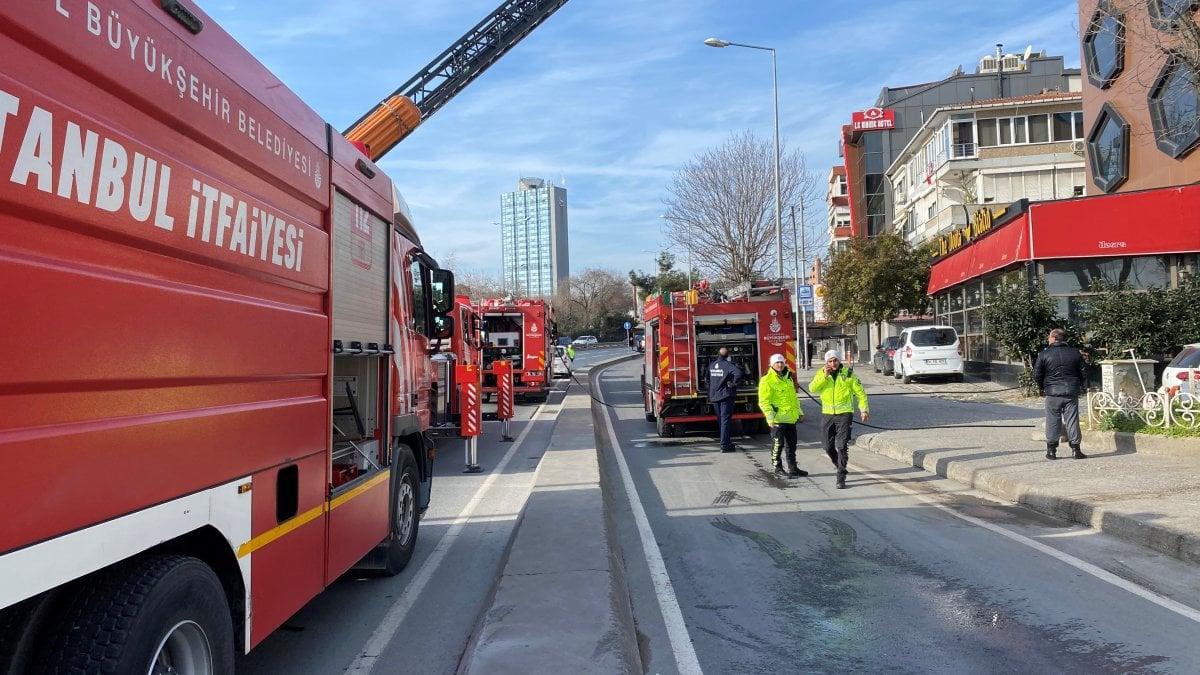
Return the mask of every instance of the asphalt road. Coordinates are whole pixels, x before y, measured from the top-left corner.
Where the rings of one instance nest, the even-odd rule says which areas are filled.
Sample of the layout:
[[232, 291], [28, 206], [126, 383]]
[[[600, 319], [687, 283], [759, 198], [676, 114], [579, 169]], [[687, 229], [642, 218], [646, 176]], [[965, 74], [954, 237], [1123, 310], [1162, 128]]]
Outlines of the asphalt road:
[[[835, 490], [833, 468], [816, 444], [820, 408], [805, 402], [808, 421], [800, 427], [800, 463], [810, 477], [783, 480], [770, 473], [766, 437], [737, 439], [744, 451], [724, 455], [704, 433], [660, 440], [642, 413], [638, 380], [640, 365], [635, 362], [607, 368], [599, 382], [616, 439], [607, 439], [604, 456], [614, 489], [614, 510], [646, 672], [772, 673], [787, 672], [988, 673], [1038, 672], [1119, 673], [1200, 672], [1199, 574], [1195, 568], [1093, 532], [963, 490], [961, 486], [852, 448], [848, 490]], [[873, 394], [871, 422], [883, 428], [985, 423], [1034, 424], [1041, 412], [1033, 406], [1004, 404], [990, 385], [932, 383], [906, 386], [867, 370], [862, 376]], [[922, 392], [954, 391], [947, 399]]]

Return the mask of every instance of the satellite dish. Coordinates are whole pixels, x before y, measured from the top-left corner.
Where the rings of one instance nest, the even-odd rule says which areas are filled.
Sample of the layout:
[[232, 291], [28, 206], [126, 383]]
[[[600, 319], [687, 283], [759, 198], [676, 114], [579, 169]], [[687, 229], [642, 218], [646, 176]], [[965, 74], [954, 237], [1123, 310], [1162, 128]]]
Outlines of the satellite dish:
[[1029, 44], [1026, 49], [1023, 56], [1023, 60], [1028, 61], [1031, 56], [1032, 52], [1032, 46], [1033, 45]]

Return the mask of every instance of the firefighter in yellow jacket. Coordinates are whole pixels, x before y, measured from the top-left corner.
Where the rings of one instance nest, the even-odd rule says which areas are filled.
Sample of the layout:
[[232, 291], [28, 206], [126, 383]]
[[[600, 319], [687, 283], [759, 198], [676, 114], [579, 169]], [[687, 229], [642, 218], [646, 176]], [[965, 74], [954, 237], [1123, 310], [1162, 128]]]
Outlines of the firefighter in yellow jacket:
[[[771, 456], [775, 473], [780, 476], [795, 477], [808, 476], [807, 472], [798, 468], [796, 461], [797, 433], [796, 424], [803, 421], [803, 413], [800, 408], [794, 380], [783, 355], [775, 354], [770, 357], [768, 371], [762, 376], [758, 388], [758, 402], [769, 426], [772, 443]], [[785, 443], [787, 460], [790, 469], [785, 471], [781, 456]]]
[[843, 365], [840, 351], [830, 350], [825, 353], [825, 366], [817, 372], [809, 385], [809, 391], [820, 395], [822, 406], [821, 436], [824, 449], [837, 470], [836, 488], [843, 490], [847, 473], [848, 451], [855, 399], [861, 414], [862, 423], [869, 420], [869, 405], [864, 388], [852, 369]]

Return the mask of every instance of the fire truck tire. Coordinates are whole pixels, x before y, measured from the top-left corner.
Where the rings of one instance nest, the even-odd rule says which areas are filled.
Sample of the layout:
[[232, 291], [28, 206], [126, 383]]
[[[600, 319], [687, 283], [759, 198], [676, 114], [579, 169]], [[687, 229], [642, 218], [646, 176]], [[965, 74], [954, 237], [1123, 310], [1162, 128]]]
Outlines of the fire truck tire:
[[656, 420], [656, 427], [658, 435], [663, 438], [671, 438], [679, 435], [678, 425], [674, 424], [666, 423], [660, 415]]
[[141, 672], [167, 672], [189, 674], [234, 672], [234, 632], [225, 591], [214, 571], [199, 559], [183, 555], [160, 555], [139, 559], [100, 573], [96, 579], [79, 584], [76, 597], [64, 615], [47, 655], [46, 672], [126, 673]]
[[388, 576], [399, 574], [408, 564], [413, 554], [419, 526], [418, 504], [420, 503], [420, 484], [417, 473], [416, 463], [411, 451], [406, 445], [397, 444], [397, 455], [399, 463], [395, 482], [389, 539], [383, 573]]

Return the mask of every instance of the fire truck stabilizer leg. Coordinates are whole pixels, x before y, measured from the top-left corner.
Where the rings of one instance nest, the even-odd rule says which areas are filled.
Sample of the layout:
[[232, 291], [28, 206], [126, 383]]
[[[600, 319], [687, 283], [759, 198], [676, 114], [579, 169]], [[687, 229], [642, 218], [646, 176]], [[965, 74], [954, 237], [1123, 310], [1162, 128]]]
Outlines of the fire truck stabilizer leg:
[[477, 437], [469, 437], [466, 442], [466, 466], [463, 473], [478, 473], [482, 472], [482, 468], [477, 463], [478, 452], [477, 447]]
[[515, 439], [511, 436], [510, 427], [510, 420], [505, 418], [502, 422], [502, 435], [501, 442], [511, 442]]

